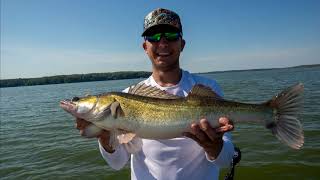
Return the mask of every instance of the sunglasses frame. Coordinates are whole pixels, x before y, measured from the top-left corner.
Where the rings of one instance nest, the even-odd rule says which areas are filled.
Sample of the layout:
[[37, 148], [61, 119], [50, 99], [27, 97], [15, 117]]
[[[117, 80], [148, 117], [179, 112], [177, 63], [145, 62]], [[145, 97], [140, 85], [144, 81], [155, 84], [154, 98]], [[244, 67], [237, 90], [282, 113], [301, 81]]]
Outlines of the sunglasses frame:
[[[181, 33], [177, 32], [163, 32], [161, 33], [156, 33], [152, 35], [148, 36], [144, 36], [144, 39], [150, 42], [159, 42], [163, 36], [167, 41], [172, 42], [176, 41], [181, 37], [182, 37]], [[170, 39], [169, 36], [170, 33], [171, 35], [174, 34], [176, 35], [174, 39]], [[158, 35], [157, 36], [157, 37], [154, 36]]]

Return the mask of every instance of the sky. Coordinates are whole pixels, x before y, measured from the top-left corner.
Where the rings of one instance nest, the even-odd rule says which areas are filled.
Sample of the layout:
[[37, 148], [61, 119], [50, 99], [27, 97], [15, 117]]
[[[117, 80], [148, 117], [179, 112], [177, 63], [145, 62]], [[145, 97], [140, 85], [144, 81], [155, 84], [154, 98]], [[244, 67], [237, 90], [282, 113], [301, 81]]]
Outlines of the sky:
[[186, 41], [186, 46], [180, 58], [181, 67], [192, 72], [204, 72], [249, 69], [287, 67], [308, 64], [320, 64], [320, 0], [314, 0], [198, 0], [165, 0], [161, 1], [147, 0], [31, 0], [1, 0], [1, 79], [41, 77], [45, 76], [123, 71], [151, 71], [151, 64], [142, 47], [143, 39], [141, 35], [143, 28], [143, 19], [149, 12], [159, 7], [170, 9], [179, 14], [183, 27], [183, 37]]

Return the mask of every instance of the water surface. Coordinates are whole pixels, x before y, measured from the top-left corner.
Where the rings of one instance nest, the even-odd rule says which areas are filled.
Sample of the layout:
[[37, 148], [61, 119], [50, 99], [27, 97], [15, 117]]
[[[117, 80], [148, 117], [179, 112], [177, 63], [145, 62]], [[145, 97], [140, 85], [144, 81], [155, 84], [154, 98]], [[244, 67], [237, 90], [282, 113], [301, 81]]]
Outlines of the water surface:
[[[100, 155], [96, 139], [87, 139], [80, 137], [74, 126], [73, 118], [58, 106], [61, 99], [88, 94], [96, 94], [108, 91], [119, 91], [134, 83], [141, 81], [141, 79], [129, 80], [121, 80], [79, 83], [20, 87], [4, 88], [0, 89], [1, 100], [0, 119], [1, 117], [0, 146], [0, 175], [1, 179], [130, 179], [130, 173], [129, 166], [120, 171], [115, 171], [109, 168]], [[229, 72], [205, 74], [201, 75], [217, 80], [224, 91], [225, 98], [245, 102], [262, 103], [288, 86], [301, 82], [305, 84], [305, 96], [304, 109], [300, 117], [304, 127], [305, 139], [305, 145], [300, 151], [293, 150], [282, 144], [272, 136], [270, 132], [259, 124], [237, 124], [233, 134], [233, 141], [242, 150], [242, 159], [236, 170], [236, 179], [319, 179], [320, 159], [320, 102], [320, 67], [300, 68], [255, 71]], [[226, 173], [222, 171], [221, 178]]]

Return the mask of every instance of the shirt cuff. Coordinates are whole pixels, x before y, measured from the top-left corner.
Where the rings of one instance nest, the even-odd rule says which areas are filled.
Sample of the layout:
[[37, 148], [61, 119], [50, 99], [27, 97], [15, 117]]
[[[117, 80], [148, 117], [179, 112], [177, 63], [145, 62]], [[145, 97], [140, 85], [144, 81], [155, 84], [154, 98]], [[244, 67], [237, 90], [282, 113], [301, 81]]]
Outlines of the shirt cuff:
[[129, 155], [128, 153], [122, 145], [120, 145], [116, 148], [114, 152], [112, 153], [107, 152], [100, 143], [98, 140], [99, 148], [100, 152], [105, 161], [114, 169], [116, 170], [120, 170], [127, 162], [129, 159]]

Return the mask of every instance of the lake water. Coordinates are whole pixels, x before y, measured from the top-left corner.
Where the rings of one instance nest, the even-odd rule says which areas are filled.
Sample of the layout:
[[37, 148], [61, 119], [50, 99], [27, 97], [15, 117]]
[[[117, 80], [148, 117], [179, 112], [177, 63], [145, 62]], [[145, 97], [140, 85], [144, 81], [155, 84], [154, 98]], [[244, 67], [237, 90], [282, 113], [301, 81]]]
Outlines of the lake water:
[[[121, 80], [79, 83], [37, 86], [5, 88], [0, 88], [1, 102], [0, 162], [0, 179], [130, 179], [130, 173], [129, 166], [120, 171], [114, 171], [108, 167], [101, 156], [95, 139], [87, 139], [80, 137], [74, 126], [73, 118], [59, 107], [59, 101], [66, 98], [88, 94], [96, 94], [108, 91], [119, 91], [134, 83], [141, 81], [141, 79]], [[237, 124], [233, 134], [233, 142], [242, 150], [242, 159], [236, 170], [236, 179], [320, 179], [320, 67], [307, 68], [280, 69], [270, 70], [215, 73], [201, 75], [217, 80], [224, 91], [225, 98], [245, 102], [264, 102], [286, 87], [301, 81], [305, 86], [305, 96], [304, 109], [300, 116], [304, 127], [305, 139], [305, 146], [300, 150], [293, 150], [282, 144], [267, 130], [259, 124]], [[224, 175], [226, 171], [221, 171], [221, 179]]]

